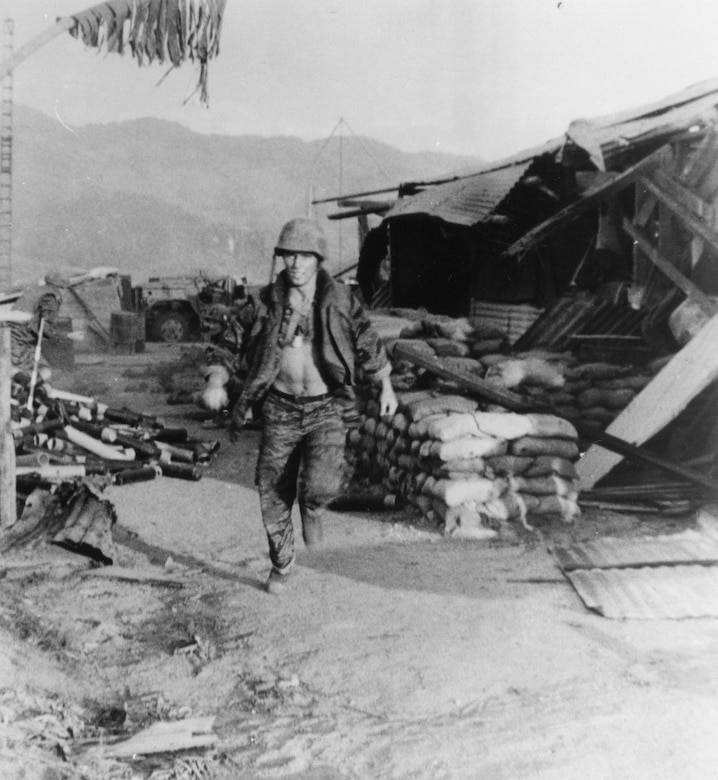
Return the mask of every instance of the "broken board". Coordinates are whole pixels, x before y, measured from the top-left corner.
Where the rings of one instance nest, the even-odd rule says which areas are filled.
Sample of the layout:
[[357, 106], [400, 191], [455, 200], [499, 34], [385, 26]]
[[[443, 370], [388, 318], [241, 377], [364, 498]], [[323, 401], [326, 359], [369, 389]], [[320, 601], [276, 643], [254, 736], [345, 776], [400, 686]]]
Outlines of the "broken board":
[[[718, 350], [714, 347], [718, 341], [718, 315], [715, 315], [685, 347], [681, 349], [608, 427], [605, 432], [639, 447], [679, 415], [692, 399], [718, 377]], [[622, 460], [622, 455], [594, 444], [587, 451], [576, 467], [581, 490], [590, 489]]]
[[214, 726], [215, 716], [205, 716], [176, 721], [160, 721], [139, 732], [127, 740], [111, 746], [104, 747], [103, 752], [105, 756], [117, 758], [130, 758], [137, 755], [146, 755], [210, 747], [217, 743], [218, 737], [212, 731]]

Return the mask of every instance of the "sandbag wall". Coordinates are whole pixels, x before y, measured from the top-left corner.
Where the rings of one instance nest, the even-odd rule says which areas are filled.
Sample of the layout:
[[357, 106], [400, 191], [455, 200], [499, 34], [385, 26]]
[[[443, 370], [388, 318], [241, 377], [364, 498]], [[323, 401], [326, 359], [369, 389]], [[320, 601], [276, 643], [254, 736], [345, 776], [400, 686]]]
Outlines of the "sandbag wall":
[[553, 415], [484, 411], [476, 401], [460, 395], [428, 390], [398, 393], [399, 407], [392, 419], [381, 419], [376, 398], [368, 398], [358, 427], [349, 439], [356, 453], [358, 470], [415, 506], [430, 520], [441, 526], [445, 534], [479, 538], [495, 537], [513, 520], [528, 527], [539, 518], [557, 518], [570, 523], [580, 516], [574, 466], [579, 454], [576, 430], [568, 421]]
[[[510, 390], [521, 397], [530, 405], [550, 408], [556, 415], [570, 419], [579, 419], [592, 434], [602, 432], [649, 382], [665, 363], [666, 358], [640, 364], [607, 362], [581, 362], [572, 352], [555, 352], [539, 349], [512, 354], [506, 335], [470, 318], [456, 319], [429, 315], [417, 320], [399, 334], [399, 338], [387, 343], [390, 354], [395, 344], [403, 344], [439, 360], [445, 367], [471, 373], [499, 388]], [[392, 380], [396, 390], [442, 386], [409, 361], [395, 361]]]

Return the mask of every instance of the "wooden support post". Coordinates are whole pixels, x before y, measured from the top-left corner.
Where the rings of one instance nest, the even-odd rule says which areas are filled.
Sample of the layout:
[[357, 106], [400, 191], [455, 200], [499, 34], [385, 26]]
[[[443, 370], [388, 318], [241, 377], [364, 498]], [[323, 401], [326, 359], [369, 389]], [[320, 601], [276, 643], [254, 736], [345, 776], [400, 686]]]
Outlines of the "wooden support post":
[[715, 347], [718, 336], [718, 315], [714, 315], [694, 338], [675, 355], [670, 361], [630, 403], [608, 427], [601, 439], [585, 453], [577, 467], [582, 489], [591, 488], [620, 462], [623, 454], [614, 448], [610, 451], [608, 443], [610, 437], [619, 437], [626, 442], [636, 446], [642, 445], [678, 416], [693, 398], [718, 378], [718, 358]]
[[28, 313], [9, 309], [5, 312], [0, 307], [0, 529], [5, 529], [13, 525], [17, 520], [15, 458], [15, 444], [11, 429], [11, 331], [8, 322], [27, 323], [33, 317]]
[[673, 264], [651, 245], [646, 235], [629, 220], [624, 218], [623, 228], [636, 243], [644, 254], [680, 289], [695, 301], [706, 314], [711, 317], [718, 313], [718, 306], [693, 283], [681, 273]]
[[501, 253], [506, 257], [519, 256], [536, 245], [554, 231], [565, 226], [568, 221], [576, 219], [590, 209], [595, 207], [620, 192], [650, 171], [658, 166], [669, 152], [669, 147], [666, 145], [622, 173], [618, 174], [607, 183], [587, 192], [580, 199], [561, 210], [542, 223], [531, 229], [522, 237]]
[[15, 523], [17, 519], [15, 473], [15, 446], [10, 427], [11, 411], [11, 378], [10, 374], [11, 338], [10, 328], [6, 325], [0, 323], [0, 529], [6, 529]]

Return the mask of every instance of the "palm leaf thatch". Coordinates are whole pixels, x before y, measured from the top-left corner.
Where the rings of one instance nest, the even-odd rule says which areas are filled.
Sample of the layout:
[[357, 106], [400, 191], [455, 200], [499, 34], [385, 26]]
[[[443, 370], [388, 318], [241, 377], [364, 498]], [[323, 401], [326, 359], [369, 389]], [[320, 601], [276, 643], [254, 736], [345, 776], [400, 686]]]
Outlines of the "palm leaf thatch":
[[226, 0], [108, 0], [69, 17], [74, 21], [69, 33], [82, 40], [85, 45], [101, 50], [123, 54], [128, 46], [140, 66], [155, 61], [162, 63], [169, 61], [175, 68], [187, 60], [200, 63], [199, 87], [202, 102], [207, 102], [208, 61], [218, 54], [221, 26]]
[[207, 103], [208, 61], [218, 54], [221, 25], [227, 0], [107, 0], [78, 13], [59, 18], [53, 26], [21, 48], [16, 53], [0, 64], [0, 78], [4, 77], [35, 51], [58, 35], [67, 31], [90, 47], [103, 51], [124, 54], [128, 46], [139, 65], [169, 62], [175, 67], [188, 60], [200, 64], [198, 87], [202, 102]]

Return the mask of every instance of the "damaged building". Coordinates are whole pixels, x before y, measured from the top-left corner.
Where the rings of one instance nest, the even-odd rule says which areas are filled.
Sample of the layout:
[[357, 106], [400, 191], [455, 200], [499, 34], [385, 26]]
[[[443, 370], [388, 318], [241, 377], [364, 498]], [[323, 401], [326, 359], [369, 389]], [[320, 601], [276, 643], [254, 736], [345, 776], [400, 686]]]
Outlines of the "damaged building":
[[[667, 496], [697, 492], [714, 496], [718, 488], [713, 437], [718, 361], [714, 355], [718, 285], [715, 201], [718, 190], [718, 81], [708, 81], [646, 106], [605, 117], [571, 122], [564, 136], [501, 161], [443, 180], [404, 183], [395, 202], [339, 201], [356, 209], [334, 217], [380, 215], [381, 223], [370, 231], [361, 253], [357, 277], [365, 298], [375, 310], [423, 310], [434, 316], [468, 317], [506, 332], [508, 352], [516, 354], [539, 349], [571, 353], [585, 362], [595, 360], [634, 366], [639, 373], [651, 367], [651, 379], [624, 407], [608, 410], [601, 433], [642, 449], [636, 458], [601, 448], [597, 434], [576, 466], [583, 491], [612, 484], [601, 496], [638, 498], [656, 494], [656, 478]], [[654, 469], [653, 455], [694, 470], [686, 480], [680, 469]], [[588, 408], [573, 407], [580, 420]]]

